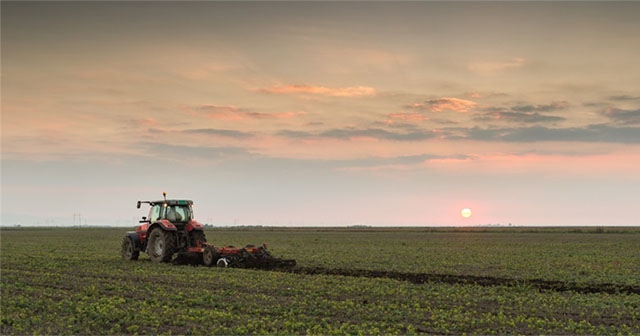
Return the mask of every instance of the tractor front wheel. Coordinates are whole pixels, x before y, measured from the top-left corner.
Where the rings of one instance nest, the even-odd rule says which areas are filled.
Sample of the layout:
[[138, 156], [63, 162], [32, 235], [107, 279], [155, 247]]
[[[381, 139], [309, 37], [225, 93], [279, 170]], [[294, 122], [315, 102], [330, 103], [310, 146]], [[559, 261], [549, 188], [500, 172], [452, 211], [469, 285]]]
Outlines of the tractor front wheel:
[[170, 262], [174, 253], [176, 243], [175, 236], [170, 232], [164, 231], [163, 229], [157, 228], [152, 230], [148, 238], [149, 239], [147, 249], [150, 259], [155, 262]]
[[204, 249], [204, 251], [202, 256], [203, 258], [203, 262], [205, 266], [209, 267], [213, 265], [215, 265], [214, 264], [218, 258], [218, 256], [217, 252], [214, 247], [208, 246]]
[[126, 260], [138, 260], [139, 255], [139, 251], [135, 249], [135, 245], [133, 241], [130, 237], [126, 236], [123, 240], [122, 245], [122, 258]]

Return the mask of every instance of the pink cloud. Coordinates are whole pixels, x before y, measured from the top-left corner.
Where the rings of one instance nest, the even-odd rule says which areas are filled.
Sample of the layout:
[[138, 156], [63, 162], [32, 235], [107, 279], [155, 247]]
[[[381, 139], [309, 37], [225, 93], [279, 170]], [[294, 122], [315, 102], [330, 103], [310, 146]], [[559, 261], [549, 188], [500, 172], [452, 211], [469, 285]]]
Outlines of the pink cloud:
[[456, 98], [443, 97], [443, 98], [434, 99], [426, 101], [423, 103], [415, 103], [407, 106], [410, 108], [421, 109], [425, 109], [432, 112], [441, 112], [447, 110], [458, 112], [466, 112], [473, 108], [477, 105], [475, 102], [468, 100]]
[[260, 92], [282, 94], [303, 94], [320, 95], [338, 97], [355, 97], [372, 96], [376, 94], [376, 90], [374, 88], [362, 86], [348, 87], [336, 88], [332, 88], [321, 86], [299, 85], [288, 85], [284, 86], [276, 86], [269, 88], [261, 89]]

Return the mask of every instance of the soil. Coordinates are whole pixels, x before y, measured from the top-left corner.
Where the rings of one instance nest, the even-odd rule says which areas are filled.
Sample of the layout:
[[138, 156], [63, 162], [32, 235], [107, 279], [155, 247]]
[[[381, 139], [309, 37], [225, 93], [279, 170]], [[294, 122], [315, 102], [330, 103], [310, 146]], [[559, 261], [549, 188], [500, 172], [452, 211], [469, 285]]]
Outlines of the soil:
[[334, 269], [318, 267], [296, 267], [291, 269], [281, 271], [299, 274], [316, 275], [316, 274], [329, 275], [337, 275], [355, 277], [378, 278], [385, 278], [411, 282], [411, 283], [420, 284], [432, 282], [454, 284], [473, 284], [483, 286], [527, 286], [541, 290], [561, 291], [571, 291], [579, 293], [604, 293], [615, 294], [619, 293], [636, 294], [640, 294], [640, 286], [614, 284], [608, 283], [580, 283], [538, 279], [515, 279], [500, 277], [465, 275], [442, 274], [426, 273], [406, 273], [393, 271], [375, 270], [349, 269]]

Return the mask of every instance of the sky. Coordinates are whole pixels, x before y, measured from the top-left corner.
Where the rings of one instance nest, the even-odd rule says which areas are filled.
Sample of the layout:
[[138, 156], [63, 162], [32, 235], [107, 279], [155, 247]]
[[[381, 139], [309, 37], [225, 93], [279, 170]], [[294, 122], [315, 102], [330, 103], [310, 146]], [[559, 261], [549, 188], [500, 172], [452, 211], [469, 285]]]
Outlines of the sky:
[[[1, 225], [107, 225], [134, 226], [147, 209], [136, 209], [136, 201], [167, 198], [192, 199], [197, 220], [214, 225], [318, 226], [369, 225], [373, 226], [578, 225], [640, 225], [640, 2], [31, 2], [1, 1], [2, 120]], [[473, 211], [470, 218], [460, 216], [465, 207]]]

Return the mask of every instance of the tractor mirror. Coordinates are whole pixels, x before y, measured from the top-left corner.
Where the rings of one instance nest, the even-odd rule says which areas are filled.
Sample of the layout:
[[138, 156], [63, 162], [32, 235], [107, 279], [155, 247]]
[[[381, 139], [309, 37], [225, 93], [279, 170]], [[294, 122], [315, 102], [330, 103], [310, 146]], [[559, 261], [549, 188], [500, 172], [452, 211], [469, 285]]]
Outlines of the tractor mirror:
[[137, 201], [137, 208], [140, 208], [141, 206], [141, 201]]

